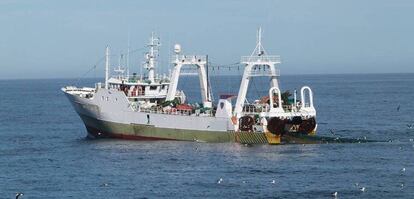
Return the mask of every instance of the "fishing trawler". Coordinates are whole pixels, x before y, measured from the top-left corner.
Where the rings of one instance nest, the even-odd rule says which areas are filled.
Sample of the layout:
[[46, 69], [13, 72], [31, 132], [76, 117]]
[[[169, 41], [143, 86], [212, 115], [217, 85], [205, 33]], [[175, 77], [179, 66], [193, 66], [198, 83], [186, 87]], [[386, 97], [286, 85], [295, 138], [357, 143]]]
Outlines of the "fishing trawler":
[[[217, 102], [212, 101], [211, 88], [208, 75], [208, 55], [191, 55], [183, 54], [179, 44], [174, 45], [174, 54], [171, 59], [172, 71], [167, 75], [156, 74], [156, 70], [160, 43], [158, 38], [152, 33], [149, 43], [143, 66], [146, 70], [146, 75], [124, 75], [125, 70], [119, 67], [114, 71], [118, 73], [110, 78], [110, 48], [106, 47], [105, 62], [105, 83], [96, 83], [93, 88], [68, 86], [62, 89], [77, 113], [83, 121], [89, 137], [98, 138], [115, 138], [141, 140], [173, 140], [207, 142], [235, 142], [247, 144], [268, 144], [301, 143], [300, 136], [313, 136], [317, 130], [316, 117], [316, 111], [313, 104], [313, 93], [309, 86], [303, 86], [300, 90], [300, 100], [295, 91], [292, 99], [289, 95], [283, 95], [279, 86], [279, 79], [280, 73], [277, 67], [281, 62], [279, 55], [268, 55], [262, 45], [261, 29], [258, 30], [256, 46], [250, 56], [242, 56], [240, 63], [245, 68], [237, 95], [221, 95]], [[183, 66], [194, 68], [198, 74], [200, 86], [201, 102], [197, 104], [188, 104], [185, 93], [177, 88]], [[257, 99], [252, 103], [248, 103], [246, 99], [250, 80], [256, 77], [269, 77], [268, 95]]]

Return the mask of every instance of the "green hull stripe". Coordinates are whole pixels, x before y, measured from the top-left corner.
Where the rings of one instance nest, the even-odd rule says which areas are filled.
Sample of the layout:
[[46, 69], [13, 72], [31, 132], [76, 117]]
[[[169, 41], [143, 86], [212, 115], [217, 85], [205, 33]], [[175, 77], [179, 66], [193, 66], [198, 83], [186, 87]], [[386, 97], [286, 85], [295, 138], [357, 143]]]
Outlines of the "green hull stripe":
[[170, 139], [188, 141], [211, 142], [236, 142], [236, 140], [233, 132], [228, 131], [228, 132], [211, 131], [193, 130], [177, 129], [161, 128], [157, 128], [151, 125], [133, 124], [127, 124], [117, 123], [99, 120], [93, 118], [85, 115], [81, 115], [81, 117], [86, 126], [90, 126], [94, 128], [102, 130], [103, 132], [107, 132], [115, 134], [120, 134], [128, 136], [138, 136], [152, 138]]

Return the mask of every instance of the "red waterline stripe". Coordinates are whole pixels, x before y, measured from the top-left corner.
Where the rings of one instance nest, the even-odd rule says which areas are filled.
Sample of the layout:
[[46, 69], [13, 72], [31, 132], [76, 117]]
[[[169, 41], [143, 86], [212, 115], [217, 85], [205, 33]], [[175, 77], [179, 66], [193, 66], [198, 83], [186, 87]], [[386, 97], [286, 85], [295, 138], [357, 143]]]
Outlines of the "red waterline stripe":
[[98, 138], [102, 137], [105, 138], [105, 137], [121, 139], [132, 140], [152, 141], [159, 140], [177, 140], [175, 139], [164, 138], [154, 137], [141, 136], [133, 135], [129, 135], [118, 133], [111, 133], [100, 131], [100, 130], [93, 127], [87, 126], [86, 127], [87, 131], [95, 137]]

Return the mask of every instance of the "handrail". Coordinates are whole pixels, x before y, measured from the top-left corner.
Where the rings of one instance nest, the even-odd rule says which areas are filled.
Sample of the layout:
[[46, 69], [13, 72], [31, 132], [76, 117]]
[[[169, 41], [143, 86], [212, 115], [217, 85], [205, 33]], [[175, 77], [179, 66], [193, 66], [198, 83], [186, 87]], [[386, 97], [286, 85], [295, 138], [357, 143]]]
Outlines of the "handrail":
[[[270, 105], [266, 103], [266, 105], [262, 105], [247, 103], [246, 102], [243, 106], [242, 112], [246, 114], [255, 114], [265, 112], [269, 112], [270, 110]], [[282, 105], [283, 110], [288, 113], [289, 112], [300, 112], [300, 110], [301, 104], [295, 105], [291, 104], [289, 105]], [[306, 103], [305, 106], [308, 107], [309, 107], [309, 103]]]
[[171, 57], [171, 62], [174, 63], [178, 61], [179, 62], [205, 62], [207, 61], [207, 57], [204, 55], [175, 55]]
[[[136, 107], [135, 106], [134, 111], [138, 112], [151, 113], [163, 114], [170, 115], [175, 115], [190, 116], [194, 113], [193, 112], [188, 110], [178, 110], [174, 109], [166, 110], [166, 111], [161, 108], [155, 108], [157, 109], [151, 108], [142, 108]], [[203, 116], [209, 116], [209, 117], [213, 116], [211, 112], [208, 114], [204, 113]], [[196, 115], [194, 116], [201, 116], [201, 114]]]
[[271, 69], [264, 70], [260, 70], [254, 69], [256, 70], [251, 70], [249, 76], [280, 76], [280, 70], [278, 69], [274, 70], [276, 71], [269, 70]]
[[266, 55], [264, 56], [243, 56], [241, 57], [241, 61], [242, 63], [255, 62], [269, 62], [280, 63], [281, 61], [280, 56], [278, 55]]

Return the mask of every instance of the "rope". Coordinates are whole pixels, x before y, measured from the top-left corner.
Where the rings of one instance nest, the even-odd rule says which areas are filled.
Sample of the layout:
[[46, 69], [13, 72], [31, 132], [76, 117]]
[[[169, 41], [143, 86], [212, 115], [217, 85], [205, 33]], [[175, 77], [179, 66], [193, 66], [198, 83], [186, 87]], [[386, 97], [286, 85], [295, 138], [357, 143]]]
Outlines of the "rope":
[[[92, 67], [87, 70], [84, 74], [77, 78], [75, 82], [74, 81], [74, 85], [77, 85], [80, 81], [83, 78], [92, 71], [95, 71], [94, 77], [96, 78], [96, 73], [95, 69], [96, 69], [98, 64], [99, 64], [104, 60], [106, 56], [104, 56], [99, 59], [98, 60]], [[144, 48], [143, 46], [143, 48], [135, 49], [129, 52], [129, 55], [138, 51], [140, 51], [146, 48]], [[110, 57], [121, 56], [126, 55], [122, 53], [121, 54], [117, 55], [119, 54], [111, 54]]]
[[[84, 73], [84, 74], [77, 78], [76, 82], [74, 84], [76, 85], [81, 81], [79, 80], [83, 78], [93, 70], [95, 70], [98, 64], [104, 60], [106, 56], [104, 56], [100, 58], [92, 67], [88, 69], [88, 71]], [[95, 74], [96, 76], [96, 73]]]

